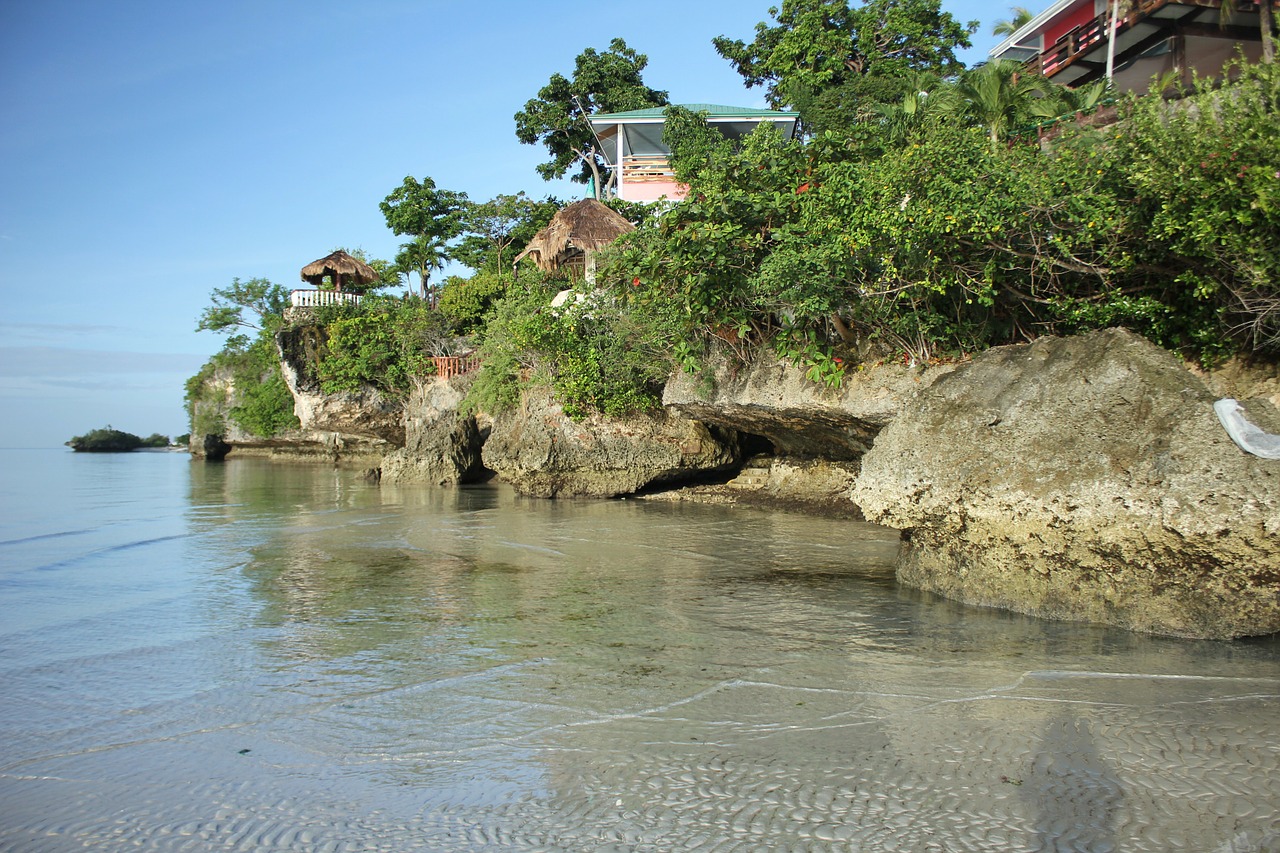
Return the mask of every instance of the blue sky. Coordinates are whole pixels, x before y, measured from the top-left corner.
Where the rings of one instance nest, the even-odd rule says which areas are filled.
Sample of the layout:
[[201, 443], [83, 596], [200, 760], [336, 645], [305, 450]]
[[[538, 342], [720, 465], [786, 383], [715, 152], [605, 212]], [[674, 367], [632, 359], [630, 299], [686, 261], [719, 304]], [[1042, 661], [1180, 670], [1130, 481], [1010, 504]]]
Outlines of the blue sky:
[[[400, 242], [386, 227], [377, 204], [409, 174], [480, 199], [515, 192], [576, 198], [582, 189], [566, 182], [543, 183], [534, 170], [543, 150], [516, 141], [512, 116], [556, 72], [570, 74], [576, 54], [619, 37], [650, 58], [644, 80], [676, 101], [763, 106], [760, 90], [749, 90], [709, 43], [717, 34], [750, 40], [755, 23], [766, 19], [770, 0], [649, 0], [645, 3], [389, 0], [354, 3], [272, 0], [216, 2], [45, 0], [0, 5], [0, 447], [50, 447], [105, 423], [138, 434], [185, 432], [182, 382], [221, 346], [221, 337], [193, 329], [212, 289], [257, 276], [298, 288], [300, 267], [340, 246], [364, 248], [373, 257], [391, 258]], [[976, 2], [943, 2], [957, 18], [983, 22], [965, 61], [977, 62], [996, 41], [989, 32], [1008, 7]]]

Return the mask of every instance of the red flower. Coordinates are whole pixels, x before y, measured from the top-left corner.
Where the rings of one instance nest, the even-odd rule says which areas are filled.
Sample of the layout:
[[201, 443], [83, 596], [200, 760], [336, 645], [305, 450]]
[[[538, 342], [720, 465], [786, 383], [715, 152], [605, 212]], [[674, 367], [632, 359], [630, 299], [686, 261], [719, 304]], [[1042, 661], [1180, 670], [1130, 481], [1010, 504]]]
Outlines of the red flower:
[[632, 281], [632, 287], [638, 287], [641, 283], [641, 279], [638, 277], [634, 277]]

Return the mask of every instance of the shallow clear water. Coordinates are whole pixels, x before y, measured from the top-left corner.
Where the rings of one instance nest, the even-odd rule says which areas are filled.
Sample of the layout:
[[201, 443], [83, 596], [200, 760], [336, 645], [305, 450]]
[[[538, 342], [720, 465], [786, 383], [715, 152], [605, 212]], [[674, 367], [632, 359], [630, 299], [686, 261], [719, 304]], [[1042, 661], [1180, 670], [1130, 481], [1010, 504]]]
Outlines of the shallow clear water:
[[971, 609], [895, 587], [890, 565], [897, 537], [865, 524], [756, 510], [644, 502], [547, 502], [519, 498], [503, 487], [443, 489], [367, 485], [350, 472], [240, 460], [205, 466], [171, 454], [92, 455], [0, 450], [0, 850], [946, 850], [1280, 851], [1280, 642], [1191, 643]]

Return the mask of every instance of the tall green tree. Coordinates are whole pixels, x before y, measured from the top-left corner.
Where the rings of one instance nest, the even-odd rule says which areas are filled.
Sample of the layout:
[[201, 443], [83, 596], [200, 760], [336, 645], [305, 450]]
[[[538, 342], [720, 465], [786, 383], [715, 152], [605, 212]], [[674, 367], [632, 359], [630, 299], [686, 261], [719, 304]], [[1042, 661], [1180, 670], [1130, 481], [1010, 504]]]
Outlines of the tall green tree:
[[784, 0], [781, 6], [768, 9], [775, 23], [757, 23], [755, 39], [750, 44], [720, 36], [712, 40], [716, 50], [734, 66], [749, 86], [765, 86], [768, 103], [777, 108], [796, 107], [811, 130], [832, 122], [826, 114], [839, 102], [841, 110], [860, 100], [892, 101], [902, 94], [901, 78], [911, 71], [931, 71], [945, 76], [963, 69], [955, 50], [972, 46], [969, 38], [977, 29], [978, 21], [962, 24], [942, 9], [939, 0], [871, 0], [856, 8], [846, 0]]
[[211, 304], [206, 307], [198, 319], [197, 331], [207, 330], [230, 335], [238, 329], [247, 329], [257, 331], [273, 327], [281, 321], [284, 309], [288, 305], [289, 293], [285, 288], [264, 278], [254, 278], [244, 282], [234, 277], [232, 284], [225, 288], [214, 288], [211, 295]]
[[425, 298], [428, 293], [430, 272], [442, 266], [449, 257], [449, 243], [461, 234], [463, 227], [463, 215], [467, 209], [468, 199], [465, 193], [438, 188], [429, 176], [420, 182], [410, 176], [379, 204], [388, 226], [395, 234], [414, 238], [403, 245], [394, 262], [402, 272], [418, 272], [420, 293]]
[[508, 274], [508, 268], [513, 258], [559, 209], [560, 204], [554, 197], [535, 201], [521, 192], [514, 195], [501, 194], [485, 202], [470, 204], [464, 216], [464, 235], [453, 254], [456, 259], [477, 271], [491, 270], [499, 279]]
[[644, 84], [641, 74], [648, 62], [647, 56], [638, 53], [621, 38], [612, 40], [607, 51], [601, 53], [590, 47], [577, 56], [572, 79], [556, 73], [515, 116], [517, 138], [524, 144], [544, 144], [551, 158], [537, 167], [538, 173], [548, 181], [574, 171], [571, 178], [575, 182], [594, 185], [596, 199], [610, 196], [614, 177], [602, 178], [607, 161], [587, 120], [591, 114], [627, 111], [667, 105], [667, 92], [653, 89]]

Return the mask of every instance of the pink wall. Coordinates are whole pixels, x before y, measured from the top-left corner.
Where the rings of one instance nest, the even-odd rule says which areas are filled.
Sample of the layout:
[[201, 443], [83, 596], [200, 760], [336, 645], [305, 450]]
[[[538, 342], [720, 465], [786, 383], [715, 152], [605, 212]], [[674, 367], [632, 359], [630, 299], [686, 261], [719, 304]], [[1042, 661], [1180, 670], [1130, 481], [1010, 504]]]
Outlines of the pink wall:
[[1081, 0], [1069, 9], [1050, 21], [1043, 31], [1044, 35], [1044, 48], [1048, 49], [1069, 32], [1077, 27], [1092, 21], [1097, 16], [1094, 0]]
[[664, 197], [674, 200], [683, 199], [687, 191], [687, 187], [674, 181], [649, 181], [640, 183], [622, 183], [619, 188], [619, 197], [629, 201], [654, 201]]

